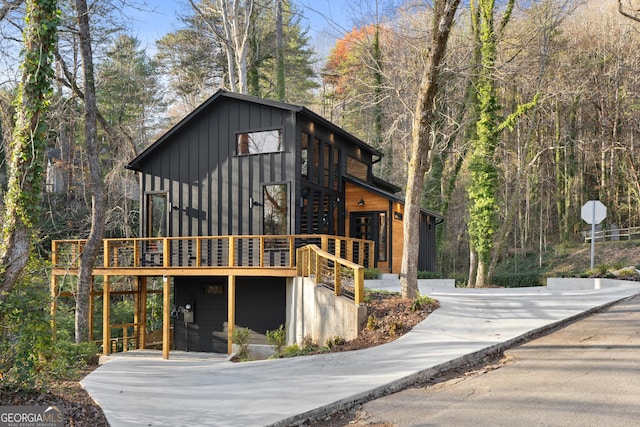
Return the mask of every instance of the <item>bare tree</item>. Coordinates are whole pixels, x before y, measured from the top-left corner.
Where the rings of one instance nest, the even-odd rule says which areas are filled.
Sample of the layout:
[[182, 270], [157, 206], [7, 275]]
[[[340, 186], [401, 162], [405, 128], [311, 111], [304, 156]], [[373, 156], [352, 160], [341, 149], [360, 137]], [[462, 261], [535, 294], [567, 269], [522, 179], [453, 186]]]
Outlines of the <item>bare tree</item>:
[[445, 54], [448, 40], [452, 25], [460, 0], [435, 0], [433, 9], [431, 45], [429, 62], [424, 70], [420, 87], [413, 120], [411, 154], [409, 162], [405, 210], [403, 223], [404, 241], [400, 280], [403, 297], [413, 298], [419, 295], [417, 276], [420, 235], [414, 228], [420, 223], [420, 204], [425, 175], [429, 168], [432, 149], [430, 135], [430, 129], [434, 120], [435, 102], [438, 91], [438, 79], [441, 69], [441, 64]]
[[252, 25], [252, 17], [254, 10], [255, 0], [216, 0], [212, 3], [203, 1], [199, 3], [189, 0], [191, 6], [206, 24], [224, 48], [227, 59], [229, 87], [233, 91], [247, 94], [247, 75], [248, 69], [247, 60], [249, 45], [249, 36]]
[[89, 21], [89, 14], [86, 0], [75, 0], [78, 23], [79, 37], [83, 68], [84, 90], [85, 141], [87, 158], [89, 166], [92, 192], [92, 206], [91, 213], [92, 221], [91, 230], [81, 256], [76, 299], [76, 311], [75, 334], [76, 342], [82, 342], [88, 340], [88, 324], [89, 296], [92, 280], [92, 272], [96, 257], [100, 249], [104, 231], [104, 200], [102, 176], [102, 170], [99, 155], [99, 144], [97, 134], [97, 109], [91, 36]]

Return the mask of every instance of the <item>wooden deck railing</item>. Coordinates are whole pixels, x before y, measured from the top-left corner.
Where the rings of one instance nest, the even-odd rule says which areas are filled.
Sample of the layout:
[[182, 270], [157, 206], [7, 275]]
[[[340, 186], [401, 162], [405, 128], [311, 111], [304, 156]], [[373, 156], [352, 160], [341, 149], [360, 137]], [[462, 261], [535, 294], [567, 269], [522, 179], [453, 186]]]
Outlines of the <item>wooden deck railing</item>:
[[308, 245], [297, 250], [297, 275], [303, 277], [308, 277], [312, 279], [316, 285], [321, 285], [333, 290], [336, 296], [343, 295], [354, 300], [355, 304], [360, 304], [364, 302], [364, 267], [357, 264], [338, 257], [322, 250], [317, 245]]
[[[348, 260], [365, 267], [374, 268], [374, 241], [327, 235], [246, 235], [244, 236], [209, 236], [117, 239], [105, 239], [94, 268], [109, 269], [146, 268], [227, 268], [231, 267], [252, 268], [296, 268], [296, 249], [311, 244], [316, 245], [324, 251], [336, 257]], [[79, 267], [80, 254], [87, 240], [53, 240], [52, 245], [52, 264], [55, 269], [64, 269], [71, 272]]]

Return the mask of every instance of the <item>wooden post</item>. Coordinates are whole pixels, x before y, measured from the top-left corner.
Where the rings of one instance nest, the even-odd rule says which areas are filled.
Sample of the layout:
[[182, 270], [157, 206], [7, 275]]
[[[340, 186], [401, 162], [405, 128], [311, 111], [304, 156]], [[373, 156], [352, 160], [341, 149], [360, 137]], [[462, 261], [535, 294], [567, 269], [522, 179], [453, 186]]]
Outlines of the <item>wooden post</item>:
[[143, 243], [139, 240], [137, 239], [133, 239], [133, 266], [138, 268], [141, 264], [141, 254], [140, 247]]
[[259, 257], [259, 266], [262, 268], [266, 267], [265, 266], [265, 262], [264, 258], [265, 252], [265, 241], [264, 236], [260, 236], [259, 239], [259, 248], [260, 246], [259, 252], [260, 250]]
[[136, 323], [138, 324], [137, 328], [138, 344], [138, 348], [144, 349], [146, 345], [146, 330], [147, 308], [147, 284], [146, 277], [138, 277], [139, 299], [140, 311], [139, 316]]
[[232, 338], [234, 330], [235, 324], [235, 296], [236, 280], [235, 276], [230, 275], [232, 276], [228, 276], [228, 354], [232, 354], [232, 346], [233, 342]]
[[328, 252], [328, 236], [326, 235], [322, 235], [321, 238], [321, 249], [326, 252]]
[[355, 291], [354, 299], [356, 304], [362, 304], [364, 301], [364, 268], [354, 268], [354, 293]]
[[229, 248], [229, 258], [228, 263], [229, 261], [229, 266], [232, 267], [234, 266], [234, 261], [235, 253], [234, 255], [235, 249], [235, 241], [233, 236], [228, 236]]
[[133, 276], [132, 279], [136, 285], [136, 292], [134, 295], [134, 316], [133, 325], [134, 349], [139, 348], [139, 333], [140, 329], [138, 325], [140, 320], [140, 303], [141, 299], [140, 294], [140, 282], [137, 276]]
[[201, 258], [202, 245], [202, 239], [199, 237], [197, 237], [196, 240], [196, 266], [198, 267], [202, 266], [201, 265], [202, 256]]
[[[338, 262], [334, 260], [334, 292], [336, 296], [342, 295], [341, 294], [341, 264]], [[354, 277], [354, 281], [355, 283], [355, 279]]]
[[169, 359], [170, 343], [170, 320], [171, 322], [170, 314], [170, 276], [163, 276], [163, 342], [162, 347], [163, 359]]
[[57, 282], [58, 276], [52, 273], [50, 288], [51, 302], [50, 310], [51, 320], [51, 328], [54, 340], [56, 336], [56, 326], [55, 317], [57, 309], [57, 301], [58, 287]]
[[292, 267], [296, 265], [295, 262], [295, 258], [296, 254], [295, 249], [295, 237], [293, 236], [289, 236], [289, 250], [290, 256], [289, 263], [289, 267]]
[[94, 276], [92, 275], [90, 279], [89, 305], [89, 313], [88, 326], [89, 330], [88, 333], [88, 337], [90, 342], [94, 340], [93, 328], [94, 326]]
[[170, 254], [170, 241], [166, 237], [162, 239], [163, 245], [163, 265], [166, 269], [166, 267], [170, 267], [171, 263]]
[[[51, 303], [50, 311], [51, 317], [51, 326], [54, 339], [55, 339], [56, 329], [55, 315], [57, 310], [57, 301], [58, 287], [57, 276], [54, 274], [52, 274], [50, 287]], [[58, 261], [58, 242], [54, 240], [52, 242], [52, 254], [51, 259], [53, 268], [57, 267]]]
[[103, 354], [108, 355], [110, 351], [110, 285], [110, 280], [109, 276], [104, 275], [103, 278]]

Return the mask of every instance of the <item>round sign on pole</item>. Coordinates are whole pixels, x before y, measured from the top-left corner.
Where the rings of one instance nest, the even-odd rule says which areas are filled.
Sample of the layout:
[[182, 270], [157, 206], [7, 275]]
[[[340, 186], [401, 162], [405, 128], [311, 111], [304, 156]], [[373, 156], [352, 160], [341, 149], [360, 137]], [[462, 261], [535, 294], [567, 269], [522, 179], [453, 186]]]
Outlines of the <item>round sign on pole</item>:
[[589, 224], [598, 224], [602, 222], [606, 217], [607, 209], [599, 200], [590, 200], [583, 205], [581, 211], [581, 218]]

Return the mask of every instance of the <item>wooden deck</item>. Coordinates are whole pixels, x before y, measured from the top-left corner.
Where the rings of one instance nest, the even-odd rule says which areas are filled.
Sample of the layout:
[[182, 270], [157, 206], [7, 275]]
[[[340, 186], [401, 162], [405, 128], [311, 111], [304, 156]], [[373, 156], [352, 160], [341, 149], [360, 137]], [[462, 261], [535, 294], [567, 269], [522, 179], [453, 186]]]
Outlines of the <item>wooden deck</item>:
[[[112, 347], [112, 329], [121, 328], [123, 332], [124, 349], [128, 347], [128, 341], [133, 340], [135, 348], [144, 348], [146, 340], [144, 322], [146, 318], [147, 277], [162, 277], [162, 291], [163, 297], [163, 331], [162, 336], [163, 358], [169, 358], [171, 317], [170, 281], [173, 276], [226, 276], [228, 280], [229, 296], [228, 307], [228, 350], [230, 354], [235, 320], [235, 278], [241, 276], [296, 277], [310, 277], [317, 283], [332, 289], [336, 295], [343, 295], [354, 300], [354, 304], [362, 304], [364, 297], [364, 267], [374, 267], [374, 242], [365, 240], [326, 235], [288, 235], [284, 236], [229, 236], [105, 239], [92, 273], [93, 277], [102, 276], [102, 292], [90, 291], [90, 307], [94, 306], [94, 297], [103, 296], [103, 353], [108, 355]], [[73, 291], [60, 292], [61, 280], [78, 274], [80, 255], [87, 240], [54, 240], [52, 244], [52, 270], [51, 289], [54, 311], [59, 297], [73, 295]], [[110, 319], [110, 305], [111, 295], [120, 293], [112, 290], [112, 282], [122, 277], [134, 279], [136, 290], [135, 319], [133, 325], [135, 332], [129, 337], [123, 325], [112, 325]], [[91, 308], [89, 323], [93, 325], [93, 308]]]

